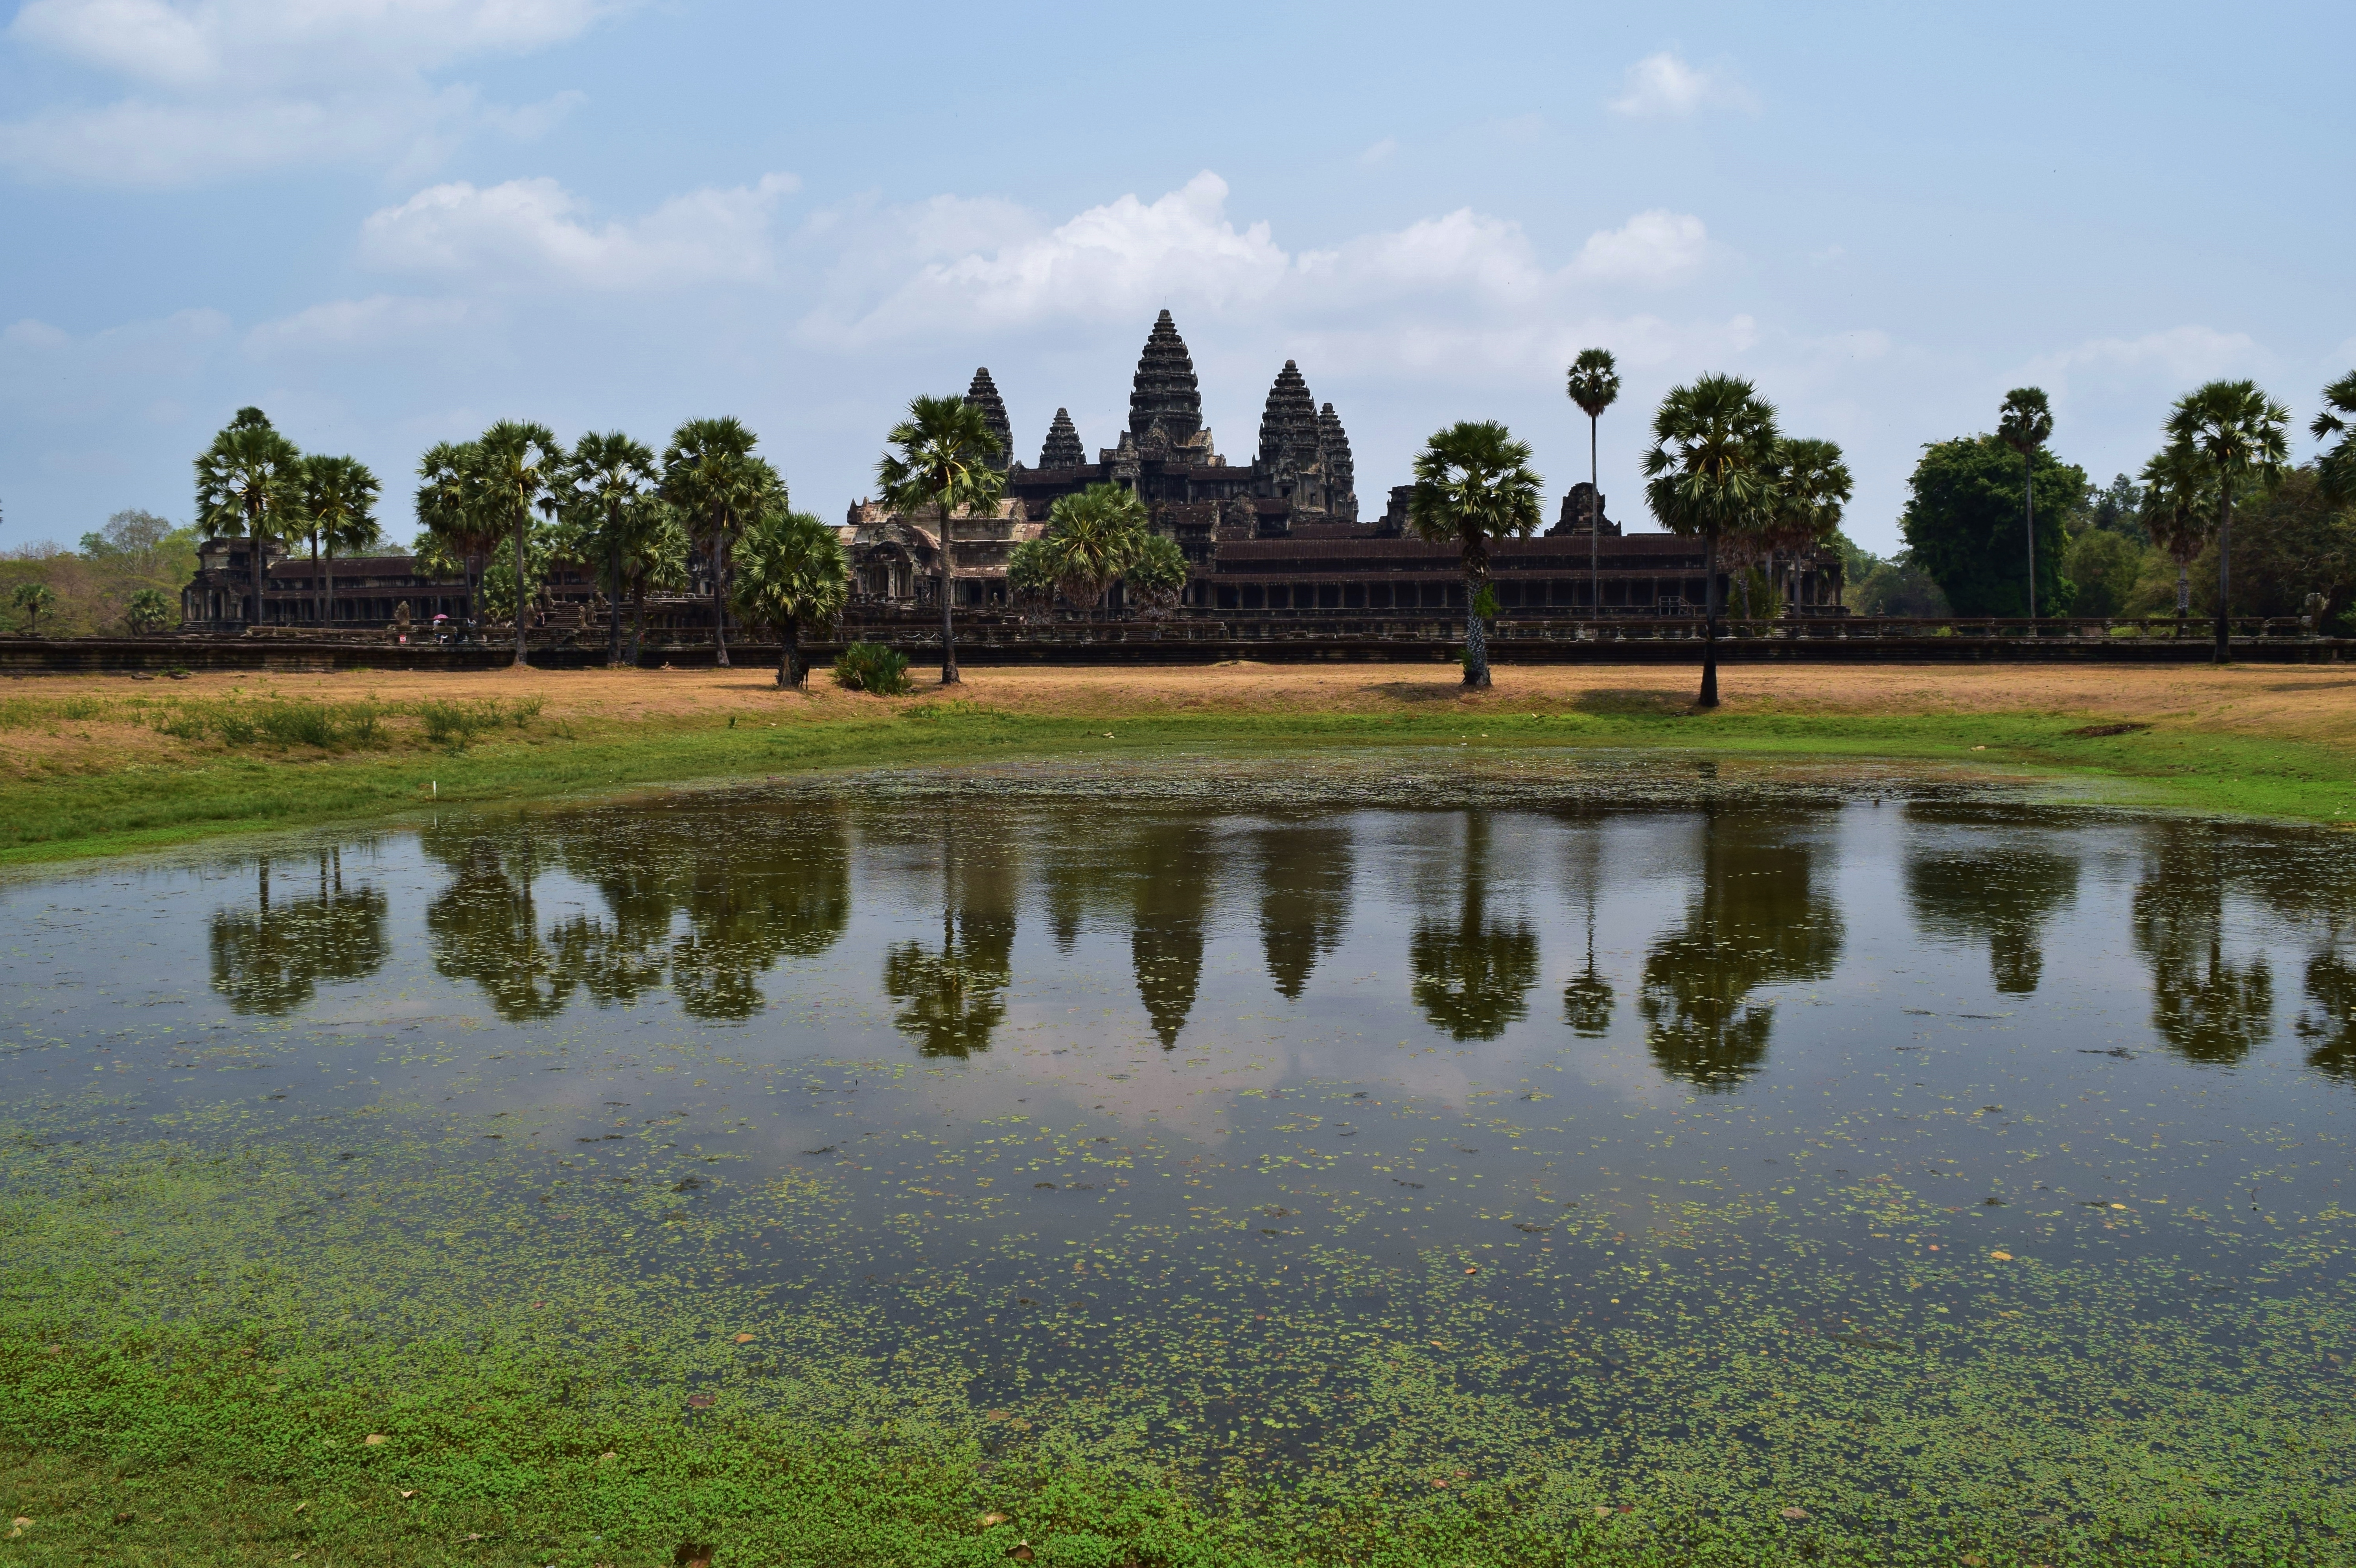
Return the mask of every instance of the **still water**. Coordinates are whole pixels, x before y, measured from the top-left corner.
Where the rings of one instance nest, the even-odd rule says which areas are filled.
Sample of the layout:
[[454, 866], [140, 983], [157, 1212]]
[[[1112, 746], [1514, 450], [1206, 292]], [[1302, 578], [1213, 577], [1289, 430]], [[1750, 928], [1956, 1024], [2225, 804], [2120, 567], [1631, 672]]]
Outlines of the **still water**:
[[2315, 831], [2098, 811], [1903, 775], [1457, 755], [904, 772], [506, 814], [18, 881], [6, 889], [0, 1110], [13, 1213], [43, 1217], [7, 1246], [12, 1271], [97, 1267], [158, 1316], [256, 1310], [264, 1264], [306, 1293], [268, 1311], [423, 1340], [540, 1323], [619, 1378], [748, 1408], [824, 1399], [1237, 1477], [1583, 1466], [1697, 1498], [1790, 1484], [2005, 1510], [2058, 1528], [2137, 1487], [2155, 1498], [2270, 1498], [2295, 1510], [2351, 1479], [2350, 1143], [2356, 1089], [2356, 842]]

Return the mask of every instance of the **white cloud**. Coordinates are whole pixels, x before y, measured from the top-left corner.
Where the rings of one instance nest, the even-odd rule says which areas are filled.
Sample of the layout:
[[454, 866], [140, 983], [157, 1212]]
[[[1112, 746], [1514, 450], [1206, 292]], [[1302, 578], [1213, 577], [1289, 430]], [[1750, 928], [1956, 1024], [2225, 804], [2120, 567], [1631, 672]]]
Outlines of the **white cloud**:
[[1640, 118], [1676, 118], [1687, 116], [1704, 108], [1755, 109], [1755, 101], [1750, 92], [1724, 70], [1692, 67], [1674, 51], [1661, 51], [1635, 62], [1624, 72], [1621, 95], [1611, 102], [1610, 108], [1622, 114]]
[[1394, 137], [1384, 137], [1372, 144], [1359, 155], [1359, 162], [1365, 166], [1374, 166], [1387, 162], [1396, 155], [1399, 145]]
[[1637, 213], [1618, 229], [1596, 231], [1586, 240], [1573, 263], [1573, 269], [1583, 276], [1601, 281], [1662, 285], [1686, 278], [1699, 268], [1708, 252], [1707, 229], [1700, 218], [1657, 209]]
[[362, 260], [382, 268], [470, 278], [490, 286], [526, 286], [557, 281], [593, 290], [660, 289], [710, 282], [755, 282], [769, 276], [775, 261], [769, 221], [778, 199], [799, 187], [792, 174], [769, 174], [751, 187], [700, 189], [670, 199], [642, 219], [593, 225], [579, 199], [551, 178], [518, 179], [485, 188], [460, 181], [429, 187], [397, 207], [382, 209], [364, 220], [360, 246]]
[[294, 354], [375, 349], [405, 343], [464, 325], [478, 309], [465, 299], [410, 297], [379, 294], [363, 299], [327, 302], [252, 328], [245, 336], [246, 351], [259, 358]]
[[0, 125], [0, 164], [47, 177], [145, 186], [195, 184], [284, 166], [369, 160], [429, 162], [470, 131], [487, 127], [526, 138], [541, 134], [579, 99], [564, 92], [541, 104], [511, 107], [478, 103], [470, 88], [434, 85], [427, 73], [466, 59], [540, 48], [574, 37], [619, 6], [603, 0], [28, 0], [8, 28], [15, 40], [127, 80], [131, 94], [98, 106], [57, 102]]
[[2030, 360], [2030, 374], [2058, 383], [2066, 383], [2073, 372], [2106, 379], [2123, 376], [2141, 381], [2155, 373], [2187, 385], [2234, 373], [2252, 373], [2270, 367], [2272, 358], [2247, 334], [2222, 332], [2201, 325], [2186, 325], [2130, 338], [2100, 338]]

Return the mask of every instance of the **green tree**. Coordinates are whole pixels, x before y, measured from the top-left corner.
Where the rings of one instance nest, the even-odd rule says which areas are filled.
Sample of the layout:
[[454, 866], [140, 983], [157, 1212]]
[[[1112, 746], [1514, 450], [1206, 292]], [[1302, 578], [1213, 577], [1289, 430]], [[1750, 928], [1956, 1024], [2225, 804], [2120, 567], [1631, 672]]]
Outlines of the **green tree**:
[[[333, 559], [337, 549], [354, 550], [372, 547], [382, 537], [373, 511], [380, 495], [380, 482], [366, 466], [353, 457], [316, 455], [304, 457], [299, 475], [298, 499], [292, 519], [295, 533], [310, 543], [315, 579], [320, 583], [317, 622], [325, 628], [332, 625], [333, 607], [332, 585]], [[321, 547], [326, 548], [323, 572]]]
[[2288, 408], [2267, 400], [2254, 381], [2217, 380], [2207, 383], [2177, 401], [2166, 426], [2169, 446], [2202, 467], [2215, 486], [2218, 507], [2218, 580], [2214, 660], [2221, 664], [2229, 660], [2233, 499], [2237, 487], [2270, 489], [2280, 481], [2287, 457]]
[[658, 498], [648, 504], [646, 529], [633, 533], [625, 542], [623, 570], [631, 585], [633, 625], [626, 662], [635, 668], [641, 659], [648, 594], [685, 588], [689, 580], [688, 561], [691, 544], [687, 527], [677, 508]]
[[[1928, 444], [1912, 476], [1900, 529], [1913, 561], [1937, 583], [1958, 616], [2016, 617], [2025, 614], [2029, 598], [2026, 579], [2013, 568], [2025, 559], [2018, 545], [2021, 515], [2021, 458], [1994, 436], [1977, 435]], [[2074, 601], [2062, 568], [2067, 547], [2066, 509], [2051, 505], [2038, 523], [2036, 601], [2052, 613], [2067, 614]], [[2081, 496], [2085, 491], [2084, 473], [2040, 448], [2029, 460], [2039, 488], [2050, 496]]]
[[1719, 609], [1719, 553], [1721, 538], [1771, 527], [1782, 500], [1775, 482], [1781, 443], [1772, 405], [1758, 396], [1751, 381], [1713, 373], [1669, 392], [1653, 421], [1653, 443], [1644, 460], [1648, 507], [1669, 532], [1705, 538], [1705, 662], [1697, 705], [1715, 708], [1719, 702], [1715, 644]]
[[[1590, 420], [1590, 491], [1596, 506], [1596, 520], [1600, 524], [1601, 507], [1598, 450], [1598, 432], [1601, 414], [1615, 403], [1622, 387], [1612, 354], [1602, 348], [1588, 348], [1580, 351], [1567, 372], [1567, 395]], [[1600, 615], [1600, 528], [1590, 528], [1590, 616]]]
[[241, 408], [195, 462], [195, 511], [201, 525], [217, 537], [245, 537], [251, 541], [249, 557], [253, 625], [262, 622], [266, 544], [287, 535], [288, 515], [298, 506], [300, 454], [293, 443], [277, 432], [259, 408]]
[[663, 456], [662, 495], [677, 508], [692, 541], [703, 549], [710, 571], [716, 664], [731, 666], [724, 637], [731, 544], [737, 534], [767, 508], [787, 506], [786, 485], [774, 467], [753, 453], [758, 438], [735, 417], [688, 420], [678, 428]]
[[1541, 522], [1539, 494], [1544, 480], [1530, 467], [1531, 448], [1497, 422], [1461, 422], [1434, 434], [1415, 459], [1407, 527], [1419, 539], [1458, 545], [1465, 580], [1466, 633], [1462, 682], [1468, 688], [1485, 689], [1492, 685], [1483, 618], [1494, 611], [1488, 587], [1489, 543], [1494, 539], [1533, 534]]
[[2049, 399], [2041, 388], [2016, 388], [2007, 394], [2000, 413], [1997, 436], [2022, 458], [2024, 523], [2029, 565], [2027, 583], [2029, 619], [2037, 618], [2036, 567], [2036, 535], [2034, 515], [2034, 461], [2051, 436], [2053, 425]]
[[1188, 576], [1188, 562], [1178, 542], [1164, 534], [1153, 533], [1146, 535], [1135, 558], [1122, 575], [1125, 594], [1143, 610], [1159, 612], [1178, 604]]
[[101, 531], [81, 535], [78, 552], [91, 561], [123, 561], [144, 574], [157, 571], [179, 532], [167, 519], [144, 510], [129, 509], [112, 514]]
[[1779, 441], [1773, 463], [1775, 505], [1760, 536], [1772, 577], [1777, 554], [1792, 556], [1794, 566], [1800, 554], [1836, 545], [1846, 505], [1853, 497], [1853, 478], [1838, 444], [1823, 438], [1791, 438]]
[[1044, 536], [1021, 542], [1010, 553], [1008, 562], [1009, 596], [1016, 604], [1051, 610], [1057, 594], [1056, 571], [1057, 564], [1055, 548]]
[[930, 506], [937, 516], [943, 634], [941, 684], [959, 683], [954, 650], [952, 517], [960, 509], [969, 515], [994, 514], [1003, 495], [1004, 474], [992, 466], [1001, 447], [983, 409], [958, 396], [919, 395], [911, 401], [905, 417], [886, 435], [889, 450], [877, 461], [877, 482], [888, 503], [910, 514]]
[[602, 559], [606, 564], [605, 585], [608, 611], [608, 666], [620, 664], [624, 557], [635, 536], [657, 526], [654, 501], [659, 477], [652, 450], [619, 431], [584, 434], [576, 443], [566, 466], [563, 490], [564, 507], [585, 559]]
[[2148, 460], [2142, 472], [2144, 488], [2139, 512], [2150, 540], [2178, 565], [2176, 613], [2179, 619], [2189, 617], [2190, 607], [2190, 568], [2206, 545], [2214, 516], [2212, 489], [2207, 468], [2190, 452], [2167, 447]]
[[431, 446], [421, 457], [414, 510], [421, 524], [449, 556], [464, 566], [470, 616], [478, 629], [486, 618], [482, 585], [487, 556], [504, 532], [503, 523], [486, 503], [481, 452], [477, 443], [443, 443]]
[[515, 581], [515, 668], [527, 666], [527, 612], [537, 578], [529, 569], [528, 550], [534, 526], [532, 513], [562, 478], [565, 454], [547, 425], [505, 419], [487, 428], [477, 442], [481, 504], [512, 542], [512, 566]]
[[2326, 497], [2338, 503], [2356, 499], [2356, 371], [2326, 386], [2321, 394], [2325, 406], [2310, 424], [2310, 434], [2319, 441], [2337, 435], [2339, 441], [2319, 457], [2317, 467]]
[[2076, 521], [2081, 532], [2091, 529], [2114, 533], [2139, 544], [2146, 535], [2140, 519], [2141, 488], [2136, 480], [2124, 473], [2116, 475], [2107, 488], [2097, 490], [2089, 486], [2089, 491]]
[[137, 590], [129, 597], [125, 611], [126, 620], [134, 631], [145, 634], [159, 630], [169, 620], [171, 613], [170, 599], [158, 589], [149, 587]]
[[740, 618], [750, 624], [772, 626], [779, 629], [781, 641], [777, 682], [781, 688], [803, 685], [806, 674], [799, 659], [798, 639], [803, 624], [829, 628], [841, 617], [849, 596], [850, 564], [839, 533], [812, 514], [780, 508], [763, 513], [744, 533], [736, 552], [734, 591]]
[[[2284, 618], [2306, 614], [2308, 595], [2320, 595], [2325, 601], [2316, 629], [2327, 630], [2356, 597], [2356, 512], [2327, 497], [2316, 465], [2286, 469], [2279, 484], [2237, 507], [2231, 607], [2236, 615]], [[2206, 578], [2208, 562], [2196, 563], [2196, 572]]]
[[1049, 526], [1044, 536], [1058, 586], [1066, 597], [1084, 609], [1094, 609], [1111, 582], [1134, 565], [1149, 536], [1147, 507], [1135, 493], [1113, 483], [1093, 484], [1081, 492], [1059, 497], [1051, 507]]
[[26, 616], [25, 628], [27, 635], [37, 635], [38, 617], [55, 604], [58, 596], [46, 584], [38, 581], [24, 581], [16, 585], [11, 596], [12, 606]]
[[2099, 527], [2088, 527], [2072, 537], [2064, 557], [2064, 573], [2074, 587], [2073, 613], [2081, 616], [2109, 617], [2126, 614], [2147, 560], [2147, 551], [2134, 540]]

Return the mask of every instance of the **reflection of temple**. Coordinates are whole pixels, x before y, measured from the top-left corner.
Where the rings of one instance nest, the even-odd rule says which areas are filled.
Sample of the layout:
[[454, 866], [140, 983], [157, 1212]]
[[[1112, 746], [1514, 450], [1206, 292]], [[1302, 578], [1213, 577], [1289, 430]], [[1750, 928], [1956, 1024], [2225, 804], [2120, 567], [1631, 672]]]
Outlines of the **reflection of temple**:
[[[1009, 460], [1006, 499], [992, 516], [951, 519], [959, 604], [1007, 604], [1006, 562], [1014, 545], [1044, 530], [1054, 500], [1100, 482], [1119, 483], [1146, 501], [1155, 530], [1178, 541], [1192, 567], [1183, 605], [1207, 612], [1462, 610], [1463, 573], [1456, 549], [1406, 538], [1407, 487], [1394, 488], [1380, 516], [1362, 521], [1350, 442], [1333, 403], [1318, 404], [1298, 364], [1287, 361], [1268, 391], [1254, 458], [1235, 464], [1215, 447], [1190, 353], [1165, 309], [1148, 336], [1132, 382], [1128, 426], [1092, 461], [1066, 409], [1057, 409], [1034, 467]], [[1624, 535], [1584, 481], [1563, 497], [1558, 522], [1539, 538], [1494, 542], [1490, 562], [1502, 610], [1588, 613], [1598, 596], [1605, 614], [1687, 614], [1699, 607], [1705, 589], [1701, 542], [1665, 534]], [[939, 521], [863, 499], [851, 505], [841, 532], [853, 563], [855, 614], [916, 608], [936, 598]], [[1827, 609], [1837, 601], [1840, 566], [1832, 554], [1804, 558], [1797, 574], [1803, 611]], [[978, 370], [966, 394], [1012, 453], [1013, 425], [988, 369]]]

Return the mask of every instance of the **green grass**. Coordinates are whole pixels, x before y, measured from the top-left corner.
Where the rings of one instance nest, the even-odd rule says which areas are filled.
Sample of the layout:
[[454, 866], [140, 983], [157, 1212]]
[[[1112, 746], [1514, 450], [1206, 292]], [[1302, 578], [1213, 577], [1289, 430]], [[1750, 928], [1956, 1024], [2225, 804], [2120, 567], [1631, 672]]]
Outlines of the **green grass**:
[[[1493, 714], [1037, 717], [956, 703], [878, 710], [874, 716], [766, 725], [717, 716], [694, 728], [653, 722], [633, 730], [567, 739], [522, 711], [453, 703], [423, 704], [416, 716], [443, 748], [366, 745], [382, 720], [372, 713], [296, 714], [301, 704], [220, 704], [201, 714], [202, 729], [231, 742], [230, 749], [182, 763], [130, 765], [105, 773], [57, 773], [0, 786], [0, 865], [174, 845], [223, 833], [369, 820], [431, 805], [512, 803], [601, 789], [849, 767], [1215, 747], [1259, 752], [1335, 746], [1642, 746], [1754, 758], [1881, 757], [2011, 768], [2067, 779], [2122, 804], [2340, 822], [2356, 821], [2351, 759], [2329, 746], [2190, 730], [2145, 730], [2108, 736], [2081, 736], [2082, 716], [1945, 715], [1913, 718], [1617, 712], [1528, 716]], [[293, 736], [305, 725], [326, 725], [351, 745], [345, 751], [263, 754], [250, 747], [273, 724]], [[155, 725], [187, 724], [199, 716], [183, 713]]]

